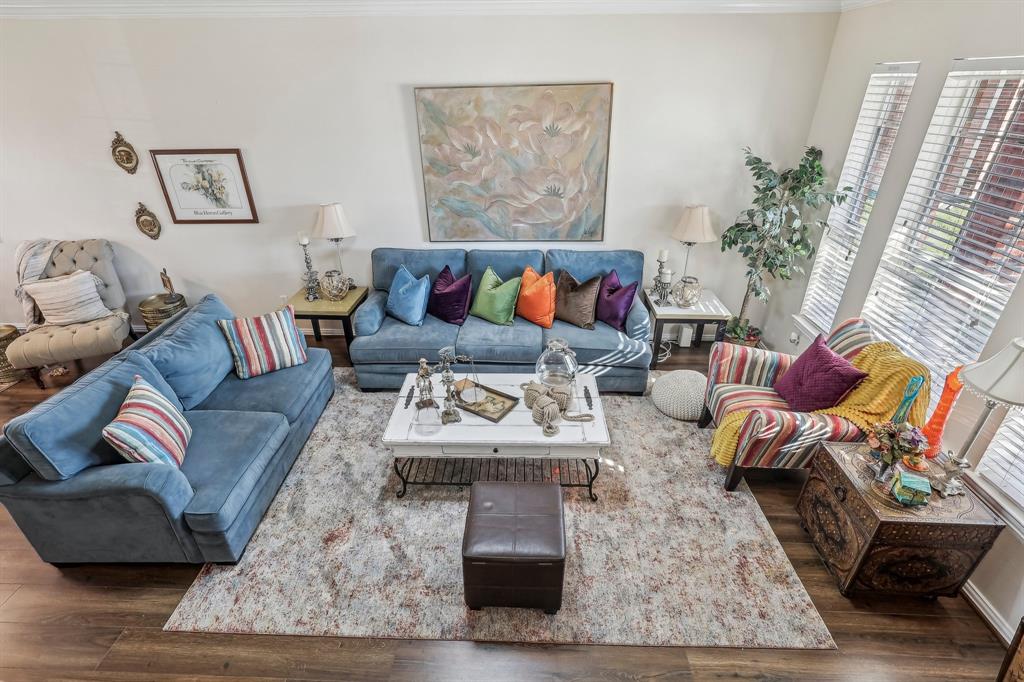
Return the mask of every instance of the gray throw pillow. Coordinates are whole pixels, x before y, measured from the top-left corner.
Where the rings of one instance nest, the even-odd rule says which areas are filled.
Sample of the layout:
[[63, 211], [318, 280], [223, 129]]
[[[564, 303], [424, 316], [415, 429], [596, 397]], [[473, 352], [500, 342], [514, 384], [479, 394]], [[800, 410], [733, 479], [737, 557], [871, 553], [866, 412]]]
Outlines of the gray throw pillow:
[[556, 287], [556, 318], [585, 329], [594, 329], [594, 323], [596, 315], [596, 306], [602, 277], [596, 276], [582, 283], [566, 271], [562, 269]]

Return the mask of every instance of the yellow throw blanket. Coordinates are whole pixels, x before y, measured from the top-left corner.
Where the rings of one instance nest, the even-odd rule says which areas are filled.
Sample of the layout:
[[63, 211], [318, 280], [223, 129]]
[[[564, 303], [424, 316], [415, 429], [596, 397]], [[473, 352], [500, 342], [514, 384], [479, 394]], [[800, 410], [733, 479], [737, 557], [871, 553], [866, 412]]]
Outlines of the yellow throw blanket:
[[[930, 400], [930, 373], [924, 365], [902, 354], [894, 344], [885, 341], [868, 345], [852, 359], [852, 364], [869, 375], [835, 407], [816, 411], [816, 413], [844, 417], [864, 432], [874, 424], [890, 419], [902, 400], [908, 382], [915, 376], [925, 376], [925, 381], [909, 412], [908, 421], [914, 425], [921, 426], [925, 423], [927, 410]], [[736, 453], [741, 425], [751, 410], [742, 410], [726, 415], [713, 436], [711, 453], [715, 460], [723, 466], [730, 466]]]

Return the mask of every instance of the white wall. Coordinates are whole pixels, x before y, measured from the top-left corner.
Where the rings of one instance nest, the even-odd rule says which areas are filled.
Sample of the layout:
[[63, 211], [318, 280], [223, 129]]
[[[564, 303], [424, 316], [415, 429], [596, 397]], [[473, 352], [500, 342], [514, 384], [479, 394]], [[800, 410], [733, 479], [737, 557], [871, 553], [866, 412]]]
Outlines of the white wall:
[[[2, 161], [0, 167], [0, 321], [19, 321], [20, 313], [10, 292], [15, 284], [12, 253], [20, 239], [42, 236], [58, 238], [106, 237], [116, 243], [118, 263], [131, 303], [160, 290], [157, 272], [164, 266], [190, 300], [215, 290], [240, 314], [263, 312], [297, 289], [303, 260], [294, 233], [311, 226], [316, 203], [341, 201], [360, 235], [346, 245], [345, 268], [363, 283], [369, 278], [369, 251], [378, 246], [428, 247], [412, 88], [418, 85], [559, 82], [606, 80], [614, 82], [605, 242], [582, 248], [637, 248], [650, 256], [662, 248], [672, 248], [674, 270], [681, 268], [681, 248], [668, 237], [681, 205], [707, 202], [727, 225], [751, 196], [740, 149], [748, 143], [765, 156], [791, 162], [798, 158], [807, 135], [838, 15], [834, 14], [765, 15], [590, 16], [249, 19], [7, 20], [0, 23]], [[243, 153], [261, 222], [255, 225], [176, 225], [171, 222], [148, 156], [149, 148], [236, 147]], [[723, 256], [715, 243], [696, 247], [689, 266], [730, 305], [737, 307], [743, 291], [742, 264], [737, 254]], [[111, 163], [108, 141], [119, 129], [143, 157], [138, 174], [130, 177]], [[137, 201], [142, 201], [163, 221], [164, 235], [155, 243], [135, 230], [133, 218]], [[324, 243], [315, 251], [315, 267], [329, 269], [334, 251]]]
[[[842, 13], [808, 140], [826, 150], [825, 163], [833, 179], [839, 175], [872, 66], [882, 61], [920, 61], [919, 74], [836, 319], [842, 320], [860, 313], [952, 60], [958, 57], [1010, 56], [1024, 54], [1024, 2], [1005, 2], [998, 0], [948, 0], [944, 2], [895, 1]], [[1007, 529], [972, 578], [973, 595], [992, 605], [991, 615], [1001, 629], [1014, 628], [1024, 613], [1024, 541]], [[779, 288], [769, 307], [766, 340], [776, 348], [791, 352], [795, 350], [786, 339], [795, 328], [791, 316], [798, 312], [807, 282], [803, 279]], [[1017, 287], [982, 356], [986, 357], [1004, 347], [1012, 337], [1024, 335], [1024, 286]], [[964, 390], [952, 416], [944, 440], [944, 447], [960, 449], [979, 412], [981, 402]], [[972, 454], [975, 462], [985, 447], [982, 441]]]

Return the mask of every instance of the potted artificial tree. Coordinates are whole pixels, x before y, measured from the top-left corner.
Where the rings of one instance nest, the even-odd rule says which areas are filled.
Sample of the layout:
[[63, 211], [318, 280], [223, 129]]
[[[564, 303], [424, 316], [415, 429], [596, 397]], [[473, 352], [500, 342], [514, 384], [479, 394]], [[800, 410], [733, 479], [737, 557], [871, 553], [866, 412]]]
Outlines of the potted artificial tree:
[[838, 206], [845, 200], [849, 186], [838, 192], [824, 191], [826, 176], [821, 162], [822, 151], [809, 146], [797, 167], [776, 171], [770, 163], [754, 155], [749, 148], [744, 148], [745, 164], [753, 174], [755, 195], [751, 208], [741, 213], [737, 221], [722, 233], [722, 251], [735, 248], [747, 260], [747, 286], [739, 314], [726, 323], [726, 336], [731, 340], [748, 345], [758, 345], [762, 331], [749, 323], [748, 308], [752, 298], [767, 302], [770, 292], [765, 283], [766, 277], [788, 280], [796, 273], [804, 273], [800, 263], [814, 254], [814, 247], [809, 238], [812, 225], [825, 229], [826, 219], [813, 220], [810, 216], [823, 206]]

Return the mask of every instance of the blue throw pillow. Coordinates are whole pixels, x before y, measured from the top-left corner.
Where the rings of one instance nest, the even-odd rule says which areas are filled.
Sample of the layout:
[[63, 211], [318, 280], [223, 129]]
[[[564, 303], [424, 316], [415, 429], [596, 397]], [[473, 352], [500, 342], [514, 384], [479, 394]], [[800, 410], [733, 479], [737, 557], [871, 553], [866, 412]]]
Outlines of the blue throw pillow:
[[390, 288], [385, 308], [387, 314], [410, 325], [421, 326], [424, 320], [428, 303], [430, 288], [429, 276], [425, 275], [418, 280], [401, 264], [397, 271]]

